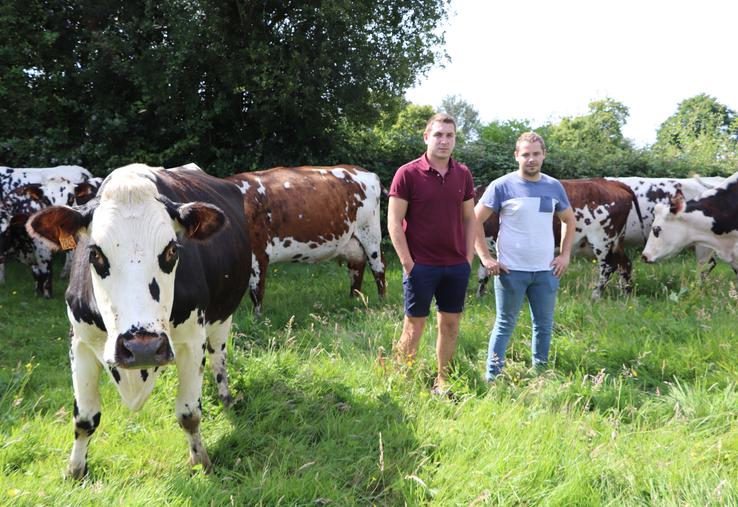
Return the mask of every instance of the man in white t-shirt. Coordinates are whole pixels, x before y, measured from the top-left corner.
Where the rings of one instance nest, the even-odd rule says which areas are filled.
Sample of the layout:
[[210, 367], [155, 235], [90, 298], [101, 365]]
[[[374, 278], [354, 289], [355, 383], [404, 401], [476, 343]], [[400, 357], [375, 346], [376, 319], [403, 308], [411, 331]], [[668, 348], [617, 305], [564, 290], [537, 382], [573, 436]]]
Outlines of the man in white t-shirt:
[[[575, 217], [564, 189], [559, 181], [542, 173], [541, 169], [546, 153], [544, 140], [532, 131], [520, 136], [516, 144], [515, 157], [520, 169], [495, 180], [490, 184], [475, 208], [475, 216], [481, 225], [489, 218], [499, 221], [499, 231], [496, 244], [497, 260], [491, 257], [480, 227], [475, 244], [481, 262], [491, 275], [495, 275], [496, 319], [490, 336], [486, 377], [491, 383], [504, 367], [506, 348], [516, 324], [523, 300], [527, 295], [533, 324], [532, 359], [533, 367], [541, 367], [547, 364], [553, 326], [553, 318], [559, 279], [568, 267], [575, 229]], [[560, 254], [554, 258], [553, 218], [555, 213], [562, 223]]]

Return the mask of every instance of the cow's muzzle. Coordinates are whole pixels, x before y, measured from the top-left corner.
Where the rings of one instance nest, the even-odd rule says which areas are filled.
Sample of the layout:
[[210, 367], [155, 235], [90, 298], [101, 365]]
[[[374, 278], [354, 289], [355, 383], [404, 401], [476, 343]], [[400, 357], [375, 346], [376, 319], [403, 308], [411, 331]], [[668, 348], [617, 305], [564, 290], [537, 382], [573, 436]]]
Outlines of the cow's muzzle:
[[144, 368], [167, 365], [174, 360], [174, 355], [169, 343], [166, 333], [154, 333], [137, 329], [119, 335], [116, 341], [115, 358], [117, 365], [123, 368]]
[[645, 255], [641, 255], [641, 258], [644, 262], [649, 263], [653, 263], [654, 261], [650, 259], [649, 258], [649, 257], [644, 254]]

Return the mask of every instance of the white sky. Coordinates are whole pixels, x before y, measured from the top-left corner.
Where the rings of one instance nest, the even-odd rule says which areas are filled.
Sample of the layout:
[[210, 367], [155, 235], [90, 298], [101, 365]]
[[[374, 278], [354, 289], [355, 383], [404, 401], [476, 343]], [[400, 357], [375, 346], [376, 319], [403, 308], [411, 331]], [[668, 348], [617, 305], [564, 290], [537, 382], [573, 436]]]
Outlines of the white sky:
[[738, 0], [526, 0], [452, 0], [451, 15], [446, 31], [446, 50], [452, 60], [442, 68], [436, 66], [405, 95], [412, 103], [437, 107], [446, 95], [457, 95], [475, 107], [484, 123], [494, 120], [529, 119], [534, 127], [546, 122], [587, 113], [589, 101], [611, 97], [629, 108], [630, 115], [623, 134], [641, 146], [655, 142], [656, 131], [662, 122], [676, 111], [680, 101], [705, 92], [735, 111], [738, 107]]

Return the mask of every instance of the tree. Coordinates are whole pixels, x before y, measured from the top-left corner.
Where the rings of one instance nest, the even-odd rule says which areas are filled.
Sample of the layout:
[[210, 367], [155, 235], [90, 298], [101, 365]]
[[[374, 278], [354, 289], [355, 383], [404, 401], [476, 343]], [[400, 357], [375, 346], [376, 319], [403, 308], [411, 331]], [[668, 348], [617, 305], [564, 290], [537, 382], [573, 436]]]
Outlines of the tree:
[[[657, 132], [657, 141], [653, 149], [663, 156], [681, 158], [700, 166], [709, 165], [738, 158], [738, 118], [735, 112], [708, 95], [701, 94], [682, 101], [678, 106], [676, 112], [664, 121]], [[728, 170], [736, 168], [731, 164]]]
[[6, 165], [48, 164], [51, 160], [82, 163], [104, 173], [105, 168], [136, 160], [165, 166], [195, 161], [212, 172], [223, 174], [267, 165], [324, 162], [331, 159], [345, 140], [345, 123], [361, 128], [376, 123], [383, 112], [397, 107], [398, 99], [434, 62], [446, 56], [439, 50], [445, 38], [437, 25], [446, 16], [450, 0], [380, 0], [352, 2], [350, 8], [338, 0], [145, 0], [141, 1], [83, 0], [6, 0], [0, 8], [0, 54], [11, 66], [0, 74], [0, 153]]
[[479, 137], [479, 131], [481, 124], [478, 111], [469, 103], [457, 95], [443, 97], [439, 110], [454, 117], [456, 121], [457, 125], [458, 142], [462, 144], [467, 141], [473, 141]]

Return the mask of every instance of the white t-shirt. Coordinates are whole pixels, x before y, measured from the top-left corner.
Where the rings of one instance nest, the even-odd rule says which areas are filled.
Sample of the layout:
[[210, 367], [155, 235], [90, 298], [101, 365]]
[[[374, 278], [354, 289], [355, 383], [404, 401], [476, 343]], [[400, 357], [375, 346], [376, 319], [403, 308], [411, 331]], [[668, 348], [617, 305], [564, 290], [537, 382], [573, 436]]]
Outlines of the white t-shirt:
[[526, 180], [514, 171], [491, 182], [479, 201], [499, 215], [500, 227], [496, 245], [498, 260], [509, 269], [519, 271], [544, 271], [551, 270], [551, 263], [554, 257], [553, 215], [570, 207], [566, 193], [560, 181], [541, 173], [541, 179], [535, 182]]

